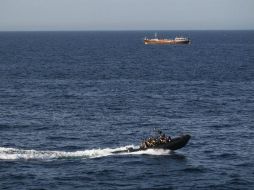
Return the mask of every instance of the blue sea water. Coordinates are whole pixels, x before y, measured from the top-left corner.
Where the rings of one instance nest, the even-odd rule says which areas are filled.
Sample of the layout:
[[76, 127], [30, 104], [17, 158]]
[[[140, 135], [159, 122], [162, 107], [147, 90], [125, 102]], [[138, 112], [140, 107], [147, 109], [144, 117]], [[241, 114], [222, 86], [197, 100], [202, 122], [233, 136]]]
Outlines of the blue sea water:
[[[254, 189], [254, 66], [254, 31], [160, 31], [159, 36], [165, 37], [181, 35], [191, 38], [191, 45], [144, 45], [142, 39], [154, 35], [152, 31], [115, 32], [0, 32], [0, 189], [121, 189], [250, 189]], [[154, 128], [161, 129], [172, 137], [187, 133], [192, 136], [188, 145], [182, 149], [172, 152], [164, 150], [150, 150], [134, 153], [114, 154], [113, 151], [139, 146], [140, 141], [152, 134]]]

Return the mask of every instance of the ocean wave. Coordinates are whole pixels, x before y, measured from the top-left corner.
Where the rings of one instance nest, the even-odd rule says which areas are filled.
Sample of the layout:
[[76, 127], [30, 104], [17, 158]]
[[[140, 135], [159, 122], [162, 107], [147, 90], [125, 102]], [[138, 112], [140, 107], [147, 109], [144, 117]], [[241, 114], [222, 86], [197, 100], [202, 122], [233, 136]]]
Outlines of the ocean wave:
[[143, 155], [141, 154], [150, 155], [168, 155], [170, 151], [169, 150], [157, 149], [151, 149], [134, 152], [119, 153], [115, 153], [113, 152], [119, 151], [126, 150], [131, 147], [134, 148], [138, 148], [133, 145], [128, 145], [130, 146], [124, 146], [116, 148], [93, 149], [89, 150], [83, 150], [71, 152], [61, 151], [40, 151], [31, 149], [31, 150], [20, 149], [14, 148], [10, 148], [0, 147], [0, 160], [34, 160], [32, 159], [39, 160], [48, 160], [57, 159], [78, 158], [96, 158], [114, 155], [131, 155], [129, 154], [138, 155]]

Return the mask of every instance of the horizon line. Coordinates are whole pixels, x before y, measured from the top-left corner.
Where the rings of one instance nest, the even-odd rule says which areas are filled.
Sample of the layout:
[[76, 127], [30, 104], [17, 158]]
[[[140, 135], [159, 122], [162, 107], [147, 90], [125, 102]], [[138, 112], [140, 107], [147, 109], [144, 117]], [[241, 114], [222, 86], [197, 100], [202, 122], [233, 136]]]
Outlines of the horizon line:
[[58, 30], [0, 30], [0, 32], [123, 32], [127, 31], [125, 32], [146, 31], [254, 31], [254, 29], [156, 29], [158, 30], [154, 29], [96, 29], [98, 30], [92, 29], [80, 30], [64, 29], [60, 29]]

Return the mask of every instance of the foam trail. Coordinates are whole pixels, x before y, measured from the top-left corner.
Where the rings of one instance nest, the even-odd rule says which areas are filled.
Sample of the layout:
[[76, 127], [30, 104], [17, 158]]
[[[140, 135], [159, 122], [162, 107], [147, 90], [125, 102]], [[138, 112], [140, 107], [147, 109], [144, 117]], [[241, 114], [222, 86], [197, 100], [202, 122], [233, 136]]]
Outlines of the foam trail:
[[[117, 148], [94, 149], [89, 150], [77, 151], [73, 152], [57, 151], [48, 151], [26, 150], [22, 149], [10, 148], [0, 147], [0, 160], [17, 160], [22, 159], [27, 160], [31, 159], [48, 160], [54, 159], [69, 158], [95, 158], [108, 156], [113, 155], [118, 155], [120, 154], [115, 154], [112, 152], [117, 151], [125, 150], [130, 147], [135, 148], [135, 146], [131, 145], [128, 146], [125, 146]], [[142, 151], [126, 153], [121, 153], [121, 155], [130, 154], [136, 155], [140, 154], [159, 155], [165, 155], [169, 153], [169, 151], [165, 150], [159, 150], [161, 149], [155, 150], [150, 149]]]
[[45, 160], [64, 158], [94, 158], [112, 155], [113, 153], [111, 152], [115, 151], [124, 150], [128, 147], [131, 147], [129, 146], [124, 146], [126, 147], [121, 147], [112, 149], [112, 148], [99, 149], [95, 149], [79, 151], [72, 152], [58, 151], [47, 151], [27, 150], [22, 149], [10, 148], [0, 147], [0, 160], [7, 160], [28, 159], [47, 159]]
[[148, 150], [143, 150], [135, 152], [125, 153], [127, 154], [142, 155], [159, 155], [157, 156], [165, 155], [169, 155], [171, 151], [170, 150], [160, 149], [146, 149]]

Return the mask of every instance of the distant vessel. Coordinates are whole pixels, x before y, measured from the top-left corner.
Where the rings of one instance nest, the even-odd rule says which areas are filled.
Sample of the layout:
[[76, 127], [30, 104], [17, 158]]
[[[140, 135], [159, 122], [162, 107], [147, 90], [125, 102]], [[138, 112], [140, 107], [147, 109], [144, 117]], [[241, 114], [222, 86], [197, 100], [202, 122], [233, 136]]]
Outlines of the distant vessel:
[[172, 138], [170, 136], [166, 136], [161, 130], [158, 130], [159, 136], [155, 137], [150, 137], [142, 142], [139, 148], [128, 148], [125, 150], [115, 151], [111, 153], [120, 153], [131, 152], [135, 152], [150, 149], [159, 149], [172, 150], [176, 150], [182, 148], [187, 144], [191, 137], [190, 135], [186, 134], [187, 135], [182, 135], [178, 137]]
[[151, 39], [149, 39], [145, 37], [144, 42], [144, 44], [190, 44], [191, 41], [187, 38], [183, 37], [175, 37], [175, 39], [158, 39], [157, 34], [156, 32], [155, 34], [155, 38]]
[[167, 138], [162, 139], [150, 138], [142, 143], [140, 147], [138, 148], [128, 148], [125, 150], [115, 151], [111, 153], [119, 153], [132, 152], [136, 152], [149, 149], [156, 149], [173, 150], [177, 150], [184, 147], [187, 144], [191, 137], [191, 136], [187, 134], [178, 137], [167, 140]]

